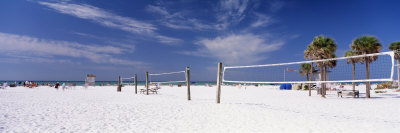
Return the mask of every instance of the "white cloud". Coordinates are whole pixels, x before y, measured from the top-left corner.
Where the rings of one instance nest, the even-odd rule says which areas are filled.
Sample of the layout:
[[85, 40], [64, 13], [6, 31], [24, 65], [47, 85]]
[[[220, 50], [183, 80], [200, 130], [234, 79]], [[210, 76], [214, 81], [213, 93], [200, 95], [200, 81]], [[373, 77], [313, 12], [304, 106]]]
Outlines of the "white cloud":
[[58, 3], [40, 2], [38, 3], [49, 7], [61, 13], [68, 14], [79, 18], [91, 20], [98, 23], [109, 27], [116, 28], [130, 32], [137, 33], [143, 33], [148, 34], [153, 32], [153, 31], [157, 29], [151, 24], [132, 19], [132, 18], [125, 17], [114, 14], [93, 6], [84, 4], [72, 4], [64, 2]]
[[226, 64], [231, 64], [229, 65], [238, 64], [250, 64], [255, 63], [266, 58], [263, 54], [277, 50], [281, 47], [284, 43], [275, 39], [277, 41], [266, 41], [263, 37], [247, 33], [248, 34], [233, 34], [228, 36], [222, 37], [217, 37], [213, 39], [202, 39], [196, 43], [200, 46], [198, 50], [194, 51], [187, 51], [182, 54], [199, 56], [208, 57], [213, 57], [218, 59]]
[[[145, 63], [135, 61], [125, 60], [114, 58], [113, 55], [123, 54], [128, 53], [132, 53], [132, 51], [122, 48], [115, 47], [111, 46], [104, 46], [86, 45], [78, 43], [73, 42], [61, 41], [49, 40], [41, 39], [33, 37], [17, 35], [14, 34], [0, 33], [0, 53], [14, 57], [44, 62], [54, 62], [54, 56], [67, 57], [80, 58], [84, 58], [96, 63], [112, 63], [124, 65], [142, 65]], [[31, 58], [26, 58], [26, 56], [33, 57]]]
[[275, 12], [281, 9], [285, 4], [283, 1], [279, 0], [275, 0], [275, 1], [270, 2], [270, 11]]
[[[159, 36], [159, 34], [155, 32], [158, 29], [154, 25], [127, 17], [120, 16], [116, 14], [106, 11], [100, 8], [85, 4], [73, 4], [65, 2], [52, 3], [48, 2], [38, 2], [39, 4], [44, 5], [55, 10], [60, 13], [66, 14], [80, 18], [90, 20], [107, 27], [114, 28], [132, 33], [142, 35], [151, 36], [149, 37], [155, 36]], [[168, 41], [168, 43], [178, 43], [182, 40], [175, 38], [176, 42]], [[167, 41], [160, 40], [162, 43]], [[171, 38], [173, 37], [168, 37]]]
[[216, 24], [206, 24], [195, 18], [190, 18], [185, 16], [183, 12], [179, 12], [171, 13], [171, 12], [167, 10], [167, 8], [163, 6], [150, 5], [145, 9], [149, 12], [155, 13], [161, 15], [162, 15], [162, 19], [160, 21], [164, 26], [175, 29], [197, 30], [209, 30], [219, 28], [214, 25]]
[[[255, 12], [264, 1], [235, 0], [221, 0], [217, 4], [213, 13], [208, 12], [210, 17], [215, 17], [217, 20], [209, 19], [205, 19], [195, 18], [196, 14], [190, 11], [178, 11], [172, 12], [172, 10], [168, 10], [167, 6], [161, 2], [156, 5], [150, 5], [145, 9], [149, 12], [155, 13], [161, 15], [160, 23], [165, 26], [175, 29], [196, 30], [225, 30], [240, 23], [246, 18], [253, 17], [257, 19], [249, 21], [250, 23], [249, 28], [264, 27], [269, 25], [272, 21], [271, 15], [262, 14]], [[284, 4], [283, 2], [279, 1], [266, 2], [270, 6], [269, 9], [275, 11], [279, 10]]]
[[268, 16], [258, 13], [255, 13], [255, 15], [257, 18], [257, 20], [251, 24], [251, 27], [255, 28], [258, 27], [264, 27], [269, 25], [272, 21], [272, 19]]
[[160, 6], [148, 5], [146, 9], [147, 11], [156, 13], [167, 16], [171, 16], [169, 12], [163, 7]]
[[217, 16], [217, 20], [221, 23], [223, 24], [219, 25], [223, 28], [227, 28], [231, 23], [236, 24], [234, 23], [238, 23], [243, 20], [246, 16], [246, 12], [249, 2], [248, 0], [222, 0], [219, 4], [219, 9], [220, 11], [218, 15]]
[[155, 37], [162, 43], [168, 44], [172, 45], [177, 44], [183, 40], [178, 39], [165, 36], [159, 35]]

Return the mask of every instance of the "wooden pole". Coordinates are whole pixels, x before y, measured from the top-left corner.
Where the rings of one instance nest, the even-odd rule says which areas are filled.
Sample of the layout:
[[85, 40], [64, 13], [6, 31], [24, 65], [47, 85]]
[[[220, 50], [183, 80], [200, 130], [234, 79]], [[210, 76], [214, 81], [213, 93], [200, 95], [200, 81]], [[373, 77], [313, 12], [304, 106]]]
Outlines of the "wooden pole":
[[397, 77], [398, 81], [397, 79], [398, 85], [398, 89], [400, 89], [400, 73], [399, 69], [400, 71], [399, 64], [399, 60], [397, 60]]
[[149, 91], [149, 85], [148, 76], [148, 72], [146, 72], [146, 95], [150, 94], [148, 93]]
[[189, 102], [191, 100], [190, 87], [190, 83], [191, 85], [190, 80], [190, 71], [189, 67], [186, 67], [186, 75], [187, 89], [187, 94]]
[[137, 74], [134, 75], [135, 89], [135, 94], [137, 94], [137, 83], [138, 85], [137, 80]]
[[121, 76], [119, 76], [118, 79], [118, 83], [117, 92], [121, 92], [121, 86], [122, 88], [121, 83]]
[[[313, 63], [312, 61], [311, 66], [310, 79], [311, 82], [313, 79], [312, 80], [313, 76], [313, 72], [314, 68]], [[309, 92], [309, 96], [311, 96], [311, 87], [312, 89], [311, 85], [312, 86], [309, 82], [308, 86]]]
[[219, 105], [220, 101], [221, 89], [222, 71], [222, 62], [220, 62], [218, 63], [218, 67], [217, 82], [217, 97], [216, 95], [217, 101], [216, 101]]

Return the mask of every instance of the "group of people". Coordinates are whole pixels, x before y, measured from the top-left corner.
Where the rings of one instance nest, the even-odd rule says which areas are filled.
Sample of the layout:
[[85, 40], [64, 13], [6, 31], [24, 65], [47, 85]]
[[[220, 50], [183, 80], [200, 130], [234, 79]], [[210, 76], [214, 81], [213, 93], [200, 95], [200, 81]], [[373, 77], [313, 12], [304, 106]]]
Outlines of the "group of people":
[[[28, 81], [18, 81], [20, 82], [16, 82], [9, 84], [7, 83], [9, 82], [0, 83], [0, 89], [4, 89], [8, 87], [15, 87], [20, 86], [32, 88], [40, 86], [44, 86], [55, 87], [56, 89], [60, 88], [60, 83], [58, 82], [54, 84], [52, 84], [48, 82], [44, 83], [44, 82], [40, 84], [38, 82]], [[78, 84], [75, 83], [62, 83], [61, 85], [62, 89], [66, 89], [74, 87]]]
[[[71, 89], [72, 87], [75, 88], [76, 84], [77, 83], [62, 83], [61, 86], [62, 91], [63, 90], [67, 89]], [[58, 82], [54, 85], [55, 89], [59, 89], [60, 87], [60, 83]]]
[[6, 82], [2, 83], [4, 84], [0, 84], [0, 89], [5, 89], [8, 85], [8, 83]]

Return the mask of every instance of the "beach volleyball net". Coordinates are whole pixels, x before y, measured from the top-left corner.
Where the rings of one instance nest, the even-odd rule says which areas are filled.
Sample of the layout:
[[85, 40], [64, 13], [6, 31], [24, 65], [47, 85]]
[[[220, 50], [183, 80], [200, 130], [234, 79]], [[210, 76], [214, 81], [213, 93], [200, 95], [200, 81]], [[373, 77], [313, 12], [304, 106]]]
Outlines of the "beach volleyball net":
[[121, 78], [121, 85], [127, 86], [131, 86], [135, 85], [135, 77], [128, 77], [126, 78]]
[[174, 84], [185, 83], [186, 81], [186, 71], [179, 71], [175, 72], [159, 73], [155, 73], [149, 74], [149, 83], [152, 84]]
[[[378, 53], [336, 58], [295, 62], [272, 64], [241, 66], [229, 66], [223, 67], [222, 74], [222, 83], [244, 83], [267, 84], [297, 83], [334, 83], [367, 82], [377, 82], [392, 81], [394, 70], [394, 52], [381, 52], [383, 53]], [[370, 76], [368, 80], [366, 77], [366, 62], [361, 63], [356, 61], [354, 68], [355, 68], [355, 76], [353, 80], [353, 64], [348, 60], [357, 60], [363, 59], [367, 58], [378, 58], [369, 64], [369, 68]], [[303, 77], [300, 73], [301, 71], [301, 65], [306, 63], [314, 65], [314, 70], [308, 74], [313, 78], [311, 80], [307, 80], [305, 72]], [[326, 68], [326, 81], [321, 81], [320, 67], [316, 65], [322, 63], [332, 65]]]

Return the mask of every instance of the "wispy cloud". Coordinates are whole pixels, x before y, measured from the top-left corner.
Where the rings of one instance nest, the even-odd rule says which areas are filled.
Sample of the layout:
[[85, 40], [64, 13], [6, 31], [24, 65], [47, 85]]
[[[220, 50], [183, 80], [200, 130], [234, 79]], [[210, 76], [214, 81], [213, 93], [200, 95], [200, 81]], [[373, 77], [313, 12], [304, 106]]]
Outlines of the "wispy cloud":
[[162, 19], [160, 21], [164, 26], [175, 29], [197, 30], [209, 30], [218, 28], [214, 25], [216, 24], [207, 24], [202, 22], [198, 19], [190, 17], [185, 16], [183, 12], [176, 12], [172, 13], [171, 11], [168, 11], [166, 7], [161, 5], [150, 5], [145, 9], [149, 12], [155, 13], [161, 15], [162, 17]]
[[229, 25], [236, 24], [243, 20], [246, 16], [246, 11], [248, 7], [249, 1], [247, 0], [223, 0], [221, 1], [220, 2], [218, 8], [219, 11], [216, 17], [219, 23], [219, 27], [223, 29], [227, 28]]
[[[39, 4], [46, 6], [60, 13], [66, 14], [83, 19], [90, 20], [97, 23], [107, 27], [114, 28], [132, 33], [136, 34], [143, 35], [150, 37], [155, 36], [161, 36], [156, 32], [157, 28], [154, 25], [141, 21], [131, 18], [118, 15], [107, 11], [100, 8], [85, 4], [75, 4], [67, 2], [46, 2], [40, 1]], [[158, 41], [163, 42], [174, 43], [178, 43], [182, 40], [175, 38], [177, 42], [168, 41], [162, 40], [165, 38], [158, 38]], [[171, 36], [167, 38], [172, 38]]]
[[178, 39], [165, 36], [159, 35], [155, 36], [155, 37], [160, 40], [160, 42], [167, 44], [174, 45], [179, 43], [183, 40]]
[[278, 50], [285, 42], [275, 39], [272, 41], [268, 41], [263, 37], [248, 33], [244, 34], [232, 34], [227, 36], [221, 37], [217, 37], [213, 39], [203, 39], [197, 42], [199, 48], [195, 51], [189, 51], [183, 52], [183, 54], [190, 55], [216, 58], [219, 60], [231, 65], [236, 64], [250, 64], [255, 63], [266, 58], [263, 54], [274, 51]]
[[[73, 42], [62, 41], [50, 40], [41, 39], [33, 37], [4, 33], [0, 33], [0, 40], [1, 44], [0, 53], [14, 57], [19, 58], [26, 60], [34, 60], [44, 62], [54, 62], [55, 57], [63, 57], [82, 58], [87, 59], [95, 63], [110, 63], [124, 65], [144, 65], [145, 63], [137, 61], [125, 60], [113, 57], [114, 56], [128, 53], [132, 53], [132, 51], [122, 48], [110, 46], [87, 45]], [[28, 56], [33, 58], [25, 58]]]
[[255, 28], [256, 27], [263, 27], [267, 26], [272, 23], [272, 21], [271, 17], [268, 16], [263, 14], [258, 13], [254, 13], [257, 19], [251, 24], [251, 27]]
[[[158, 21], [164, 26], [175, 29], [194, 30], [204, 31], [209, 30], [218, 30], [220, 31], [225, 30], [229, 30], [230, 27], [236, 26], [246, 18], [256, 18], [249, 21], [250, 25], [247, 28], [264, 27], [270, 25], [272, 21], [271, 15], [258, 13], [256, 11], [262, 4], [267, 5], [271, 13], [276, 11], [283, 7], [284, 3], [278, 0], [269, 2], [258, 1], [240, 0], [222, 0], [217, 2], [214, 10], [208, 10], [207, 13], [210, 13], [208, 18], [196, 18], [194, 13], [189, 10], [174, 10], [163, 2], [158, 2], [154, 5], [148, 5], [145, 9], [149, 12], [157, 14], [161, 16], [161, 19]], [[175, 4], [168, 4], [171, 5], [175, 5], [180, 2], [176, 2]], [[210, 19], [210, 17], [214, 18], [216, 19]]]
[[270, 11], [275, 12], [279, 10], [283, 7], [285, 6], [285, 5], [284, 1], [280, 0], [274, 0], [276, 1], [272, 1], [268, 4], [270, 4]]
[[92, 34], [85, 33], [79, 32], [72, 32], [70, 33], [76, 35], [80, 37], [93, 39], [98, 40], [107, 44], [114, 45], [116, 46], [123, 47], [125, 50], [133, 52], [135, 49], [135, 42], [134, 42], [131, 40], [125, 38], [123, 39], [115, 39], [107, 37], [94, 35]]
[[151, 24], [150, 24], [143, 22], [130, 18], [121, 16], [108, 12], [104, 10], [90, 5], [84, 4], [72, 4], [64, 2], [57, 3], [43, 2], [38, 2], [39, 4], [47, 6], [61, 13], [67, 14], [83, 19], [91, 20], [104, 26], [113, 27], [111, 28], [116, 28], [130, 32], [143, 34], [141, 33], [148, 34], [154, 32], [157, 28]]

